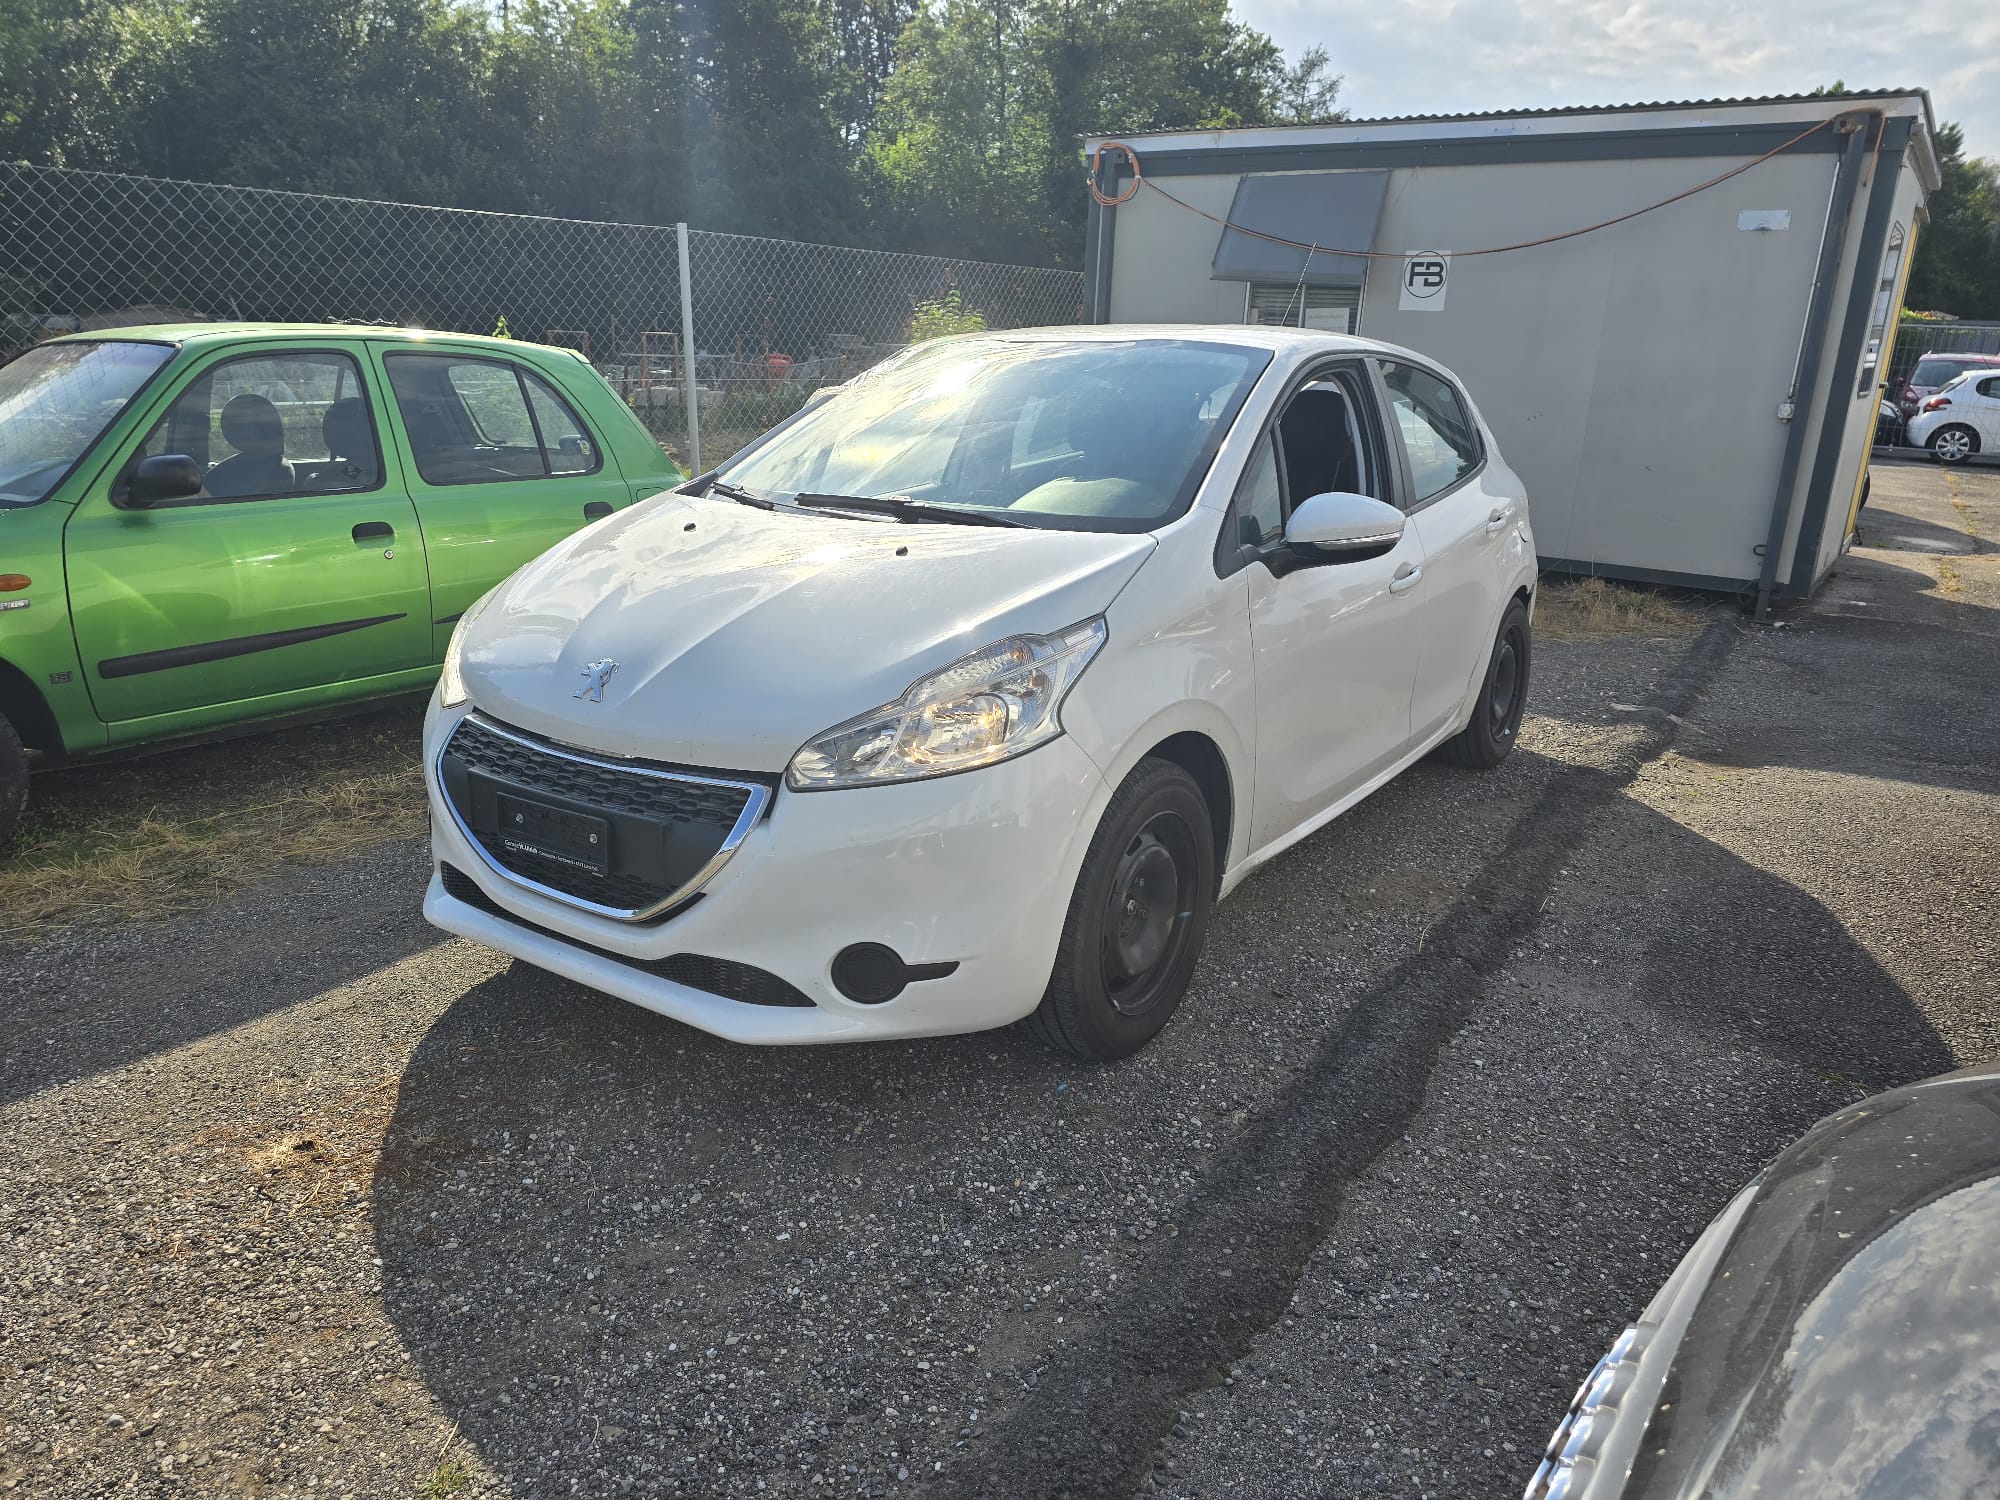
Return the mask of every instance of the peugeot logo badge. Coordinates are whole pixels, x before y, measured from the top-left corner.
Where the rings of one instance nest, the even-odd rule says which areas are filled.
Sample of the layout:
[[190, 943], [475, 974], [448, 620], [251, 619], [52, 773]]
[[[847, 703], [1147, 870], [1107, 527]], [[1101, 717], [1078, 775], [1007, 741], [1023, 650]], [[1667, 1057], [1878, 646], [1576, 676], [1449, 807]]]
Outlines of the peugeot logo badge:
[[615, 659], [605, 658], [592, 662], [580, 671], [586, 682], [574, 695], [576, 699], [602, 703], [605, 685], [620, 665]]

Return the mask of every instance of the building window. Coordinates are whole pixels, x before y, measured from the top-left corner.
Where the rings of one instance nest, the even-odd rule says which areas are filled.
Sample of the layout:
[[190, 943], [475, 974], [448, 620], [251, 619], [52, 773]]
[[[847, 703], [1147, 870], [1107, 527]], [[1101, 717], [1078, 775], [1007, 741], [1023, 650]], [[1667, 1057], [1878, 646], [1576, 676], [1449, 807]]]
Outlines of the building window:
[[1300, 327], [1343, 334], [1352, 334], [1357, 330], [1361, 288], [1355, 287], [1299, 286], [1295, 284], [1251, 284], [1248, 289], [1245, 323], [1261, 325]]
[[1871, 311], [1870, 325], [1857, 390], [1857, 399], [1868, 395], [1875, 387], [1899, 284], [1901, 267], [1905, 246], [1905, 231], [1899, 223], [1893, 227], [1883, 262], [1878, 286]]

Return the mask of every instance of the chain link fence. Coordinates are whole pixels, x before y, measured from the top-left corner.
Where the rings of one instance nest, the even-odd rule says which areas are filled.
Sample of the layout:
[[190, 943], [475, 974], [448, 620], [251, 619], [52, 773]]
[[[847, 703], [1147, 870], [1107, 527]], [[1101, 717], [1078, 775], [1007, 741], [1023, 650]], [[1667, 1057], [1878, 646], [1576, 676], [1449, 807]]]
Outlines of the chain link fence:
[[691, 461], [690, 404], [698, 421], [700, 460], [710, 466], [798, 408], [817, 387], [847, 379], [924, 332], [1071, 323], [1081, 318], [1082, 276], [1073, 272], [687, 230], [684, 284], [679, 227], [564, 220], [0, 163], [0, 359], [56, 333], [135, 324], [218, 319], [372, 323], [509, 336], [577, 348], [608, 378], [671, 453]]

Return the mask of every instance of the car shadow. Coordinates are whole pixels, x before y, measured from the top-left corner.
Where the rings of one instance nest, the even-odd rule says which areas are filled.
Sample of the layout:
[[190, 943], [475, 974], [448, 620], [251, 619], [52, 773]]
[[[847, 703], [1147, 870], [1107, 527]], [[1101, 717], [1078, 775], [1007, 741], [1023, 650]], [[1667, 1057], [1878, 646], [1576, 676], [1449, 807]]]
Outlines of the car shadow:
[[426, 842], [407, 841], [348, 861], [287, 871], [240, 900], [227, 900], [172, 923], [131, 925], [109, 934], [88, 931], [0, 950], [9, 981], [0, 1004], [0, 1106], [56, 1085], [115, 1069], [308, 1001], [445, 941], [421, 916], [421, 897], [431, 869]]
[[[10, 982], [0, 988], [0, 1102], [131, 1062], [298, 1004], [442, 941], [421, 919], [420, 903], [430, 872], [426, 839], [343, 829], [352, 821], [352, 803], [321, 795], [354, 782], [406, 770], [413, 789], [423, 705], [394, 700], [329, 721], [37, 772], [14, 868], [63, 897], [45, 931], [0, 942], [0, 963]], [[235, 860], [252, 882], [239, 888], [208, 865], [209, 832], [234, 825], [265, 831], [236, 844]], [[349, 857], [294, 863], [290, 839], [317, 820], [329, 846], [355, 848]]]
[[[1119, 1067], [1092, 1071], [1043, 1051], [1018, 1032], [845, 1048], [756, 1050], [732, 1046], [519, 964], [462, 996], [420, 1042], [405, 1072], [382, 1151], [371, 1208], [388, 1312], [419, 1376], [507, 1487], [655, 1493], [805, 1492], [814, 1466], [847, 1491], [957, 1459], [964, 1428], [1032, 1407], [1039, 1371], [1092, 1363], [1084, 1389], [1180, 1356], [1118, 1326], [1156, 1261], [1211, 1236], [1243, 1282], [1202, 1280], [1195, 1299], [1256, 1282], [1258, 1257], [1297, 1251], [1211, 1222], [1219, 1171], [1242, 1183], [1265, 1145], [1296, 1151], [1335, 1126], [1310, 1105], [1355, 1023], [1396, 1047], [1407, 963], [1450, 952], [1460, 929], [1574, 947], [1576, 1013], [1544, 1012], [1570, 1059], [1569, 1098], [1598, 1101], [1590, 1126], [1613, 1143], [1635, 1108], [1656, 1122], [1673, 1099], [1577, 1044], [1578, 1015], [1628, 1038], [1637, 1007], [1719, 1078], [1778, 1070], [1802, 1080], [1802, 1093], [1745, 1090], [1712, 1161], [1648, 1148], [1598, 1188], [1592, 1211], [1653, 1213], [1664, 1181], [1712, 1168], [1719, 1204], [1743, 1171], [1864, 1080], [1879, 1087], [1948, 1068], [1952, 1057], [1921, 1008], [1818, 901], [1631, 798], [1598, 799], [1645, 919], [1598, 929], [1543, 924], [1541, 891], [1509, 890], [1509, 851], [1573, 805], [1542, 794], [1567, 773], [1525, 753], [1485, 782], [1427, 764], [1264, 869], [1221, 909], [1190, 1001], [1153, 1048]], [[1270, 1180], [1311, 1226], [1330, 1214], [1337, 1184], [1278, 1172]], [[1443, 990], [1473, 1018], [1489, 976], [1468, 959]], [[1467, 810], [1518, 793], [1515, 826], [1484, 831]], [[1442, 868], [1455, 888], [1413, 921], [1411, 911]], [[1657, 1266], [1616, 1269], [1639, 1306]], [[1549, 1367], [1573, 1381], [1576, 1350], [1548, 1348]], [[1500, 1252], [1518, 1226], [1491, 1220], [1478, 1228]], [[1415, 1040], [1406, 1066], [1421, 1080], [1436, 1060]], [[1628, 998], [1599, 997], [1618, 975], [1636, 976]], [[1076, 1425], [1051, 1410], [1044, 1434]], [[1551, 1209], [1526, 1203], [1540, 1233]]]

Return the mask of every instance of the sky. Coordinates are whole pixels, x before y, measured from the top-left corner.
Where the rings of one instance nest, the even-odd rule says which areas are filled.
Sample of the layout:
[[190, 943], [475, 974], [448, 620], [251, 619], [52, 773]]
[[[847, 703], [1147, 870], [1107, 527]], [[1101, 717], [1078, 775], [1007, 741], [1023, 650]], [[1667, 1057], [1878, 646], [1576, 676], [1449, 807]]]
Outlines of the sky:
[[1295, 54], [1316, 43], [1328, 49], [1332, 70], [1345, 76], [1339, 99], [1357, 117], [1796, 93], [1838, 80], [1855, 89], [1929, 88], [1937, 118], [1964, 126], [1967, 155], [2000, 158], [2000, 0], [1974, 0], [1965, 4], [1884, 4], [1874, 0], [1410, 0], [1234, 0], [1235, 13]]

